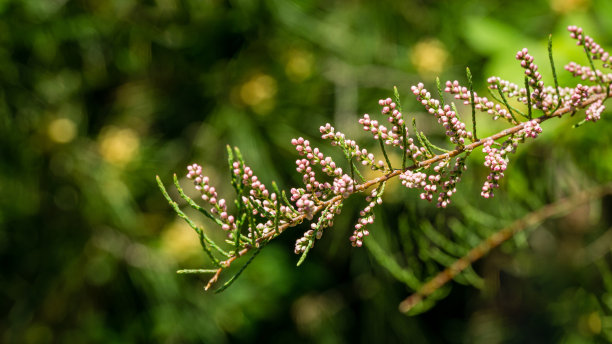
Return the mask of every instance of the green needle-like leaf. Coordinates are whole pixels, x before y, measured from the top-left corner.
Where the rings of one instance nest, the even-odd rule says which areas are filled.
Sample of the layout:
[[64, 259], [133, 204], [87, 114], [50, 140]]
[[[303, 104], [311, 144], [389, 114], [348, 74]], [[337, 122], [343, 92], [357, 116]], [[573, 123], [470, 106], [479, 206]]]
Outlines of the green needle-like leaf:
[[385, 148], [382, 137], [379, 134], [379, 143], [388, 168], [391, 172], [393, 169]]
[[468, 86], [470, 94], [472, 113], [472, 120], [473, 128], [472, 132], [473, 134], [473, 139], [474, 141], [478, 141], [476, 130], [476, 117], [475, 100], [473, 88], [473, 83], [472, 76], [471, 72], [469, 68], [466, 68], [466, 72], [468, 80]]
[[180, 269], [182, 270], [177, 270], [176, 274], [197, 274], [216, 273], [217, 271], [217, 269]]
[[427, 147], [430, 152], [431, 152], [435, 149], [444, 153], [447, 153], [451, 151], [443, 148], [437, 146], [431, 143], [425, 135], [424, 132], [421, 132], [420, 135], [423, 141]]
[[514, 114], [512, 110], [512, 108], [509, 104], [502, 90], [502, 88], [501, 84], [498, 79], [497, 84], [497, 89], [500, 96], [504, 105], [505, 105], [509, 112], [514, 122], [514, 124], [518, 124], [519, 123]]
[[371, 237], [368, 237], [365, 241], [365, 246], [379, 264], [389, 271], [394, 278], [404, 283], [413, 290], [417, 290], [421, 287], [421, 283], [411, 271], [403, 268]]
[[257, 248], [253, 254], [244, 265], [240, 268], [238, 272], [232, 276], [229, 280], [225, 282], [223, 286], [222, 286], [216, 290], [215, 289], [215, 293], [219, 293], [222, 292], [230, 286], [242, 273], [246, 268], [253, 260], [259, 253], [263, 247], [263, 246]]
[[445, 106], [444, 97], [441, 84], [439, 77], [436, 77], [436, 82], [439, 98], [442, 109]]
[[[562, 103], [561, 100], [561, 96], [558, 81], [556, 70], [553, 57], [552, 44], [552, 34], [549, 34], [548, 45], [548, 51], [549, 59], [553, 76], [554, 83], [557, 94], [558, 99], [556, 107], [550, 112], [553, 113], [557, 110], [558, 110]], [[531, 119], [531, 114], [529, 114], [529, 118]]]
[[[202, 246], [203, 249], [213, 262], [215, 266], [220, 266], [220, 262], [213, 254], [206, 243], [210, 240], [207, 237], [199, 227], [179, 208], [178, 204], [171, 199], [168, 193], [159, 176], [156, 176], [157, 183], [164, 197], [170, 205], [180, 218], [184, 219], [195, 232], [199, 235]], [[219, 252], [227, 254], [224, 251], [217, 247], [215, 247]]]
[[527, 102], [528, 114], [529, 121], [530, 120], [532, 119], [532, 112], [531, 97], [529, 84], [527, 75], [526, 77], [525, 75], [525, 86]]
[[205, 215], [205, 216], [214, 221], [219, 225], [223, 225], [223, 222], [219, 219], [214, 216], [209, 212], [205, 209], [197, 204], [190, 197], [186, 195], [179, 182], [176, 174], [174, 174], [173, 178], [175, 186], [176, 187], [178, 191], [180, 196], [186, 201], [189, 206]]

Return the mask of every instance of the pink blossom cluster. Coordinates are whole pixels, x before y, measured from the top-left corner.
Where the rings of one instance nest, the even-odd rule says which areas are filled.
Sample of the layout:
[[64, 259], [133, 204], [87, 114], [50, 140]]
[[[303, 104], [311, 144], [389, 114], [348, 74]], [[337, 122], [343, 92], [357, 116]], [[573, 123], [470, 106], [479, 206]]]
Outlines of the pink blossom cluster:
[[392, 125], [390, 135], [389, 133], [390, 139], [386, 140], [386, 143], [395, 146], [401, 146], [402, 142], [402, 135], [404, 135], [401, 131], [401, 129], [404, 125], [404, 121], [402, 115], [398, 106], [390, 97], [385, 99], [379, 99], [379, 105], [383, 107], [381, 111], [382, 115], [387, 115], [387, 121]]
[[368, 152], [365, 148], [361, 148], [352, 140], [347, 140], [342, 132], [336, 132], [333, 126], [328, 123], [326, 125], [320, 127], [320, 131], [322, 134], [322, 138], [330, 140], [332, 145], [341, 147], [348, 152], [350, 157], [356, 157], [363, 166], [370, 166], [374, 169], [380, 169], [384, 168], [384, 163], [381, 161], [376, 162], [373, 154]]
[[367, 229], [367, 225], [374, 223], [375, 216], [373, 212], [374, 206], [382, 204], [382, 193], [379, 189], [375, 189], [366, 197], [366, 201], [368, 204], [364, 209], [360, 211], [360, 216], [358, 222], [354, 227], [355, 229], [352, 236], [349, 238], [353, 247], [360, 247], [363, 245], [363, 241], [364, 237], [368, 236], [369, 232]]
[[349, 175], [345, 174], [340, 178], [335, 178], [333, 182], [333, 190], [334, 194], [343, 196], [343, 198], [348, 198], [355, 190], [355, 182]]
[[[359, 124], [362, 125], [364, 130], [372, 133], [375, 140], [382, 139], [385, 143], [389, 144], [393, 144], [400, 141], [399, 136], [394, 132], [387, 129], [384, 125], [380, 125], [377, 120], [371, 119], [368, 114], [364, 114], [362, 118], [359, 119]], [[384, 163], [382, 160], [378, 160], [375, 164], [373, 154], [363, 154], [357, 150], [356, 154], [359, 159], [363, 165], [369, 165], [376, 169], [384, 169]]]
[[424, 192], [419, 195], [420, 198], [424, 200], [431, 201], [433, 200], [434, 194], [434, 193], [438, 191], [438, 185], [441, 180], [441, 175], [439, 174], [432, 174], [427, 177], [429, 183], [424, 186], [423, 189]]
[[500, 77], [492, 76], [487, 79], [488, 84], [490, 89], [498, 89], [498, 83], [501, 87], [501, 91], [509, 97], [511, 98], [520, 95], [520, 90], [519, 86], [506, 80], [501, 79]]
[[501, 144], [501, 148], [494, 147], [495, 141], [490, 139], [483, 143], [483, 152], [487, 154], [483, 165], [491, 170], [482, 188], [481, 196], [487, 198], [494, 197], [493, 190], [499, 187], [499, 180], [504, 177], [504, 172], [507, 168], [508, 159], [507, 154], [515, 151], [518, 144], [526, 138], [535, 138], [543, 131], [539, 124], [538, 120], [534, 119], [523, 123], [523, 128], [511, 136], [508, 140]]
[[307, 159], [297, 159], [296, 162], [296, 172], [303, 174], [303, 183], [304, 181], [306, 191], [311, 192], [317, 193], [317, 195], [321, 196], [323, 191], [330, 189], [330, 184], [326, 182], [321, 183], [316, 179], [316, 175], [311, 165], [311, 161]]
[[[444, 91], [450, 94], [454, 95], [455, 99], [463, 100], [464, 105], [469, 105], [471, 102], [471, 97], [470, 92], [467, 87], [460, 85], [458, 80], [453, 81], [446, 81]], [[477, 98], [477, 94], [474, 91], [474, 97]]]
[[[333, 176], [342, 176], [342, 168], [338, 167], [331, 157], [325, 157], [319, 149], [315, 147], [314, 149], [310, 146], [310, 142], [301, 137], [297, 139], [292, 139], [291, 142], [295, 147], [298, 152], [300, 156], [305, 156], [312, 166], [318, 164], [322, 166], [322, 171], [328, 175]], [[299, 160], [295, 162], [299, 166], [303, 161]]]
[[577, 107], [584, 101], [588, 98], [590, 89], [587, 85], [578, 84], [571, 94], [570, 99], [570, 103], [573, 108]]
[[258, 198], [265, 197], [269, 197], [269, 192], [266, 187], [258, 178], [250, 167], [246, 166], [241, 166], [242, 164], [238, 162], [233, 162], [232, 166], [234, 175], [235, 175], [241, 178], [244, 185], [251, 187], [251, 189], [249, 192], [251, 196]]
[[421, 104], [425, 106], [426, 110], [437, 118], [438, 122], [443, 125], [446, 130], [446, 135], [450, 137], [451, 142], [460, 145], [465, 144], [465, 138], [471, 137], [471, 133], [467, 131], [465, 123], [461, 122], [454, 111], [453, 111], [449, 105], [442, 106], [439, 100], [432, 98], [430, 93], [425, 89], [423, 84], [419, 83], [418, 85], [410, 87], [413, 93]]
[[577, 45], [582, 45], [589, 50], [592, 58], [597, 60], [598, 59], [604, 63], [604, 67], [608, 68], [612, 62], [612, 56], [607, 52], [588, 35], [583, 35], [583, 29], [579, 27], [575, 26], [568, 26], [567, 28], [570, 33], [570, 37], [577, 40]]
[[407, 170], [399, 175], [402, 185], [408, 188], [424, 188], [427, 184], [427, 174], [419, 171], [414, 173], [412, 170]]
[[303, 181], [305, 185], [305, 188], [291, 188], [290, 192], [291, 194], [291, 201], [294, 202], [299, 213], [306, 214], [309, 219], [311, 219], [315, 210], [315, 203], [313, 197], [322, 197], [324, 191], [330, 189], [331, 185], [327, 182], [321, 183], [316, 180], [316, 176], [314, 171], [312, 168], [310, 160], [306, 159], [299, 159], [295, 161], [297, 166], [296, 170], [303, 175]]
[[[300, 254], [304, 252], [307, 248], [312, 237], [315, 233], [314, 230], [309, 230], [305, 232], [303, 236], [296, 240], [296, 242], [294, 248], [294, 253], [296, 254]], [[317, 234], [319, 233], [323, 233], [321, 232], [317, 232]]]
[[337, 202], [332, 204], [326, 209], [322, 212], [316, 223], [314, 222], [309, 226], [312, 228], [306, 231], [301, 238], [297, 239], [294, 248], [294, 253], [297, 254], [303, 253], [309, 246], [315, 243], [310, 244], [311, 240], [319, 239], [322, 237], [323, 231], [326, 228], [333, 226], [333, 221], [335, 216], [341, 212], [342, 204], [341, 202]]
[[599, 99], [599, 100], [595, 102], [588, 107], [586, 111], [586, 120], [589, 121], [595, 122], [601, 118], [601, 113], [605, 110], [605, 106], [602, 99]]
[[[479, 97], [475, 91], [474, 93], [474, 106], [476, 110], [488, 113], [493, 116], [493, 119], [496, 120], [501, 117], [509, 121], [513, 120], [509, 112], [499, 104], [497, 104], [486, 97]], [[471, 97], [470, 92], [465, 86], [461, 86], [457, 80], [446, 82], [444, 91], [450, 94], [454, 95], [455, 99], [463, 100], [464, 105], [471, 105]]]
[[485, 157], [484, 165], [490, 169], [491, 171], [486, 180], [482, 188], [481, 196], [485, 198], [489, 198], [494, 196], [493, 189], [499, 187], [499, 180], [504, 177], [504, 172], [507, 167], [507, 160], [504, 158], [505, 150], [500, 150], [492, 146], [496, 143], [492, 140], [487, 140], [483, 146], [483, 152], [487, 154]]
[[542, 131], [542, 129], [538, 121], [534, 119], [523, 123], [523, 130], [519, 131], [518, 135], [523, 135], [526, 137], [536, 138]]
[[234, 230], [236, 227], [234, 216], [228, 214], [227, 207], [225, 199], [219, 199], [215, 187], [209, 185], [209, 177], [203, 175], [201, 166], [197, 164], [192, 164], [187, 167], [188, 172], [186, 178], [193, 179], [196, 190], [200, 191], [202, 200], [209, 203], [212, 207], [210, 210], [212, 214], [218, 214], [219, 217], [222, 223], [222, 229], [226, 231]]
[[330, 140], [332, 146], [338, 146], [351, 152], [351, 156], [355, 156], [355, 151], [359, 151], [360, 149], [356, 142], [354, 140], [346, 139], [344, 134], [338, 131], [335, 131], [335, 128], [328, 123], [327, 122], [324, 126], [320, 126], [319, 130], [322, 135], [320, 138]]
[[565, 70], [569, 71], [574, 77], [579, 76], [583, 80], [588, 80], [592, 82], [596, 82], [599, 79], [606, 83], [612, 80], [612, 73], [607, 73], [605, 75], [602, 71], [598, 70], [593, 71], [590, 67], [583, 66], [578, 64], [574, 62], [571, 62], [565, 66]]
[[525, 75], [527, 75], [529, 79], [528, 83], [533, 89], [533, 91], [530, 98], [534, 100], [534, 107], [545, 111], [549, 110], [550, 104], [545, 101], [547, 97], [544, 88], [544, 82], [541, 80], [542, 76], [538, 70], [538, 66], [534, 62], [534, 57], [529, 54], [528, 49], [524, 48], [516, 53], [516, 59], [520, 61], [521, 67], [525, 68]]
[[424, 172], [418, 171], [407, 170], [399, 175], [402, 185], [408, 188], [415, 189], [421, 189], [424, 191], [419, 195], [422, 200], [432, 201], [434, 198], [434, 194], [437, 193], [437, 207], [441, 208], [445, 208], [450, 204], [452, 195], [456, 192], [456, 185], [460, 180], [461, 175], [466, 168], [465, 161], [465, 157], [458, 157], [455, 161], [453, 168], [449, 168], [450, 159], [440, 161], [433, 169], [433, 174], [428, 175]]
[[385, 141], [389, 140], [389, 135], [390, 131], [383, 125], [380, 125], [377, 120], [371, 119], [368, 114], [364, 114], [362, 118], [359, 119], [359, 124], [363, 125], [363, 129], [370, 132], [374, 135], [374, 139], [379, 139], [379, 137]]
[[232, 162], [233, 174], [241, 181], [243, 186], [250, 188], [248, 196], [242, 196], [241, 200], [243, 205], [251, 204], [251, 211], [252, 215], [259, 215], [261, 218], [268, 219], [265, 223], [257, 223], [255, 230], [249, 226], [247, 235], [249, 238], [258, 237], [271, 231], [275, 225], [273, 221], [268, 218], [276, 218], [277, 207], [279, 214], [279, 224], [283, 224], [296, 213], [292, 208], [279, 202], [278, 196], [275, 192], [270, 193], [264, 184], [258, 178], [250, 167], [238, 161]]
[[421, 158], [425, 157], [427, 153], [427, 149], [424, 147], [420, 147], [415, 144], [413, 138], [407, 138], [406, 142], [408, 146], [406, 149], [406, 151], [414, 162], [418, 161]]
[[[451, 198], [453, 194], [457, 192], [456, 188], [456, 184], [460, 182], [462, 173], [467, 169], [465, 162], [467, 157], [459, 157], [455, 160], [455, 164], [452, 169], [449, 173], [448, 179], [443, 181], [440, 186], [441, 186], [441, 191], [438, 195], [437, 203], [437, 207], [442, 208], [446, 208], [451, 202]], [[433, 171], [440, 172], [435, 170], [440, 166], [436, 166]]]
[[[407, 170], [399, 175], [402, 184], [408, 188], [422, 189], [423, 191], [420, 195], [421, 199], [429, 201], [433, 200], [435, 192], [439, 191], [439, 186], [441, 185], [442, 177], [441, 172], [447, 164], [449, 162], [445, 160], [438, 163], [438, 164], [434, 169], [435, 174], [428, 175], [420, 171]], [[437, 206], [442, 207], [442, 202]], [[439, 199], [443, 199], [442, 195]], [[444, 205], [445, 208], [446, 203]]]
[[290, 190], [291, 196], [291, 201], [295, 203], [298, 213], [305, 214], [308, 219], [312, 219], [314, 215], [316, 209], [316, 205], [313, 199], [313, 195], [310, 193], [306, 193], [304, 189], [300, 188], [293, 188]]
[[[251, 200], [259, 204], [265, 212], [260, 213], [261, 218], [268, 219], [264, 222], [255, 224], [255, 230], [249, 226], [247, 236], [249, 238], [257, 238], [267, 234], [274, 230], [276, 225], [273, 219], [276, 215], [275, 207], [277, 206], [276, 194], [272, 192], [270, 200]], [[283, 205], [279, 205], [279, 210], [280, 218], [277, 225], [281, 226], [287, 223], [287, 219], [291, 219], [297, 213], [288, 207]], [[258, 212], [255, 208], [252, 213], [256, 215]], [[245, 205], [248, 200], [244, 198], [242, 199]]]
[[[331, 157], [325, 157], [323, 153], [317, 148], [311, 148], [309, 141], [301, 138], [291, 140], [299, 154], [306, 157], [306, 158], [296, 160], [296, 170], [303, 175], [304, 188], [291, 188], [291, 200], [296, 204], [298, 213], [306, 214], [308, 218], [312, 218], [317, 198], [318, 199], [326, 200], [330, 193], [347, 197], [354, 192], [355, 182], [349, 175], [343, 173], [342, 168], [338, 167]], [[329, 124], [321, 128], [324, 138], [331, 139], [338, 145], [348, 147], [353, 151], [355, 155], [359, 154], [358, 146], [353, 141], [345, 140], [343, 134], [339, 133], [334, 133], [333, 128]], [[318, 165], [322, 166], [322, 171], [333, 178], [333, 184], [317, 181], [313, 166]], [[369, 154], [364, 150], [367, 155]]]

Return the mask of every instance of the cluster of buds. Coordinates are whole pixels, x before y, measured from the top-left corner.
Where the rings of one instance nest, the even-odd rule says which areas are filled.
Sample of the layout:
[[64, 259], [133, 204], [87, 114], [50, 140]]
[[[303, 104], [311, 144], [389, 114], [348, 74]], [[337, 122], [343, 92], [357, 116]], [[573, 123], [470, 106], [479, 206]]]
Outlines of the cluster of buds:
[[[460, 182], [462, 173], [467, 169], [466, 163], [466, 156], [462, 157], [459, 157], [455, 160], [455, 164], [449, 174], [446, 180], [441, 183], [441, 191], [438, 196], [437, 203], [437, 207], [442, 208], [446, 208], [451, 202], [451, 196], [457, 192], [456, 187], [457, 183]], [[438, 167], [438, 166], [434, 167], [434, 172]]]
[[603, 81], [603, 82], [607, 83], [612, 80], [612, 73], [604, 73], [599, 70], [593, 70], [589, 67], [583, 66], [578, 64], [574, 62], [570, 62], [569, 64], [565, 66], [565, 70], [571, 73], [575, 77], [579, 77], [583, 80], [587, 80], [595, 83], [598, 79]]
[[[371, 132], [375, 140], [382, 139], [386, 144], [398, 142], [400, 141], [399, 137], [396, 132], [391, 131], [387, 129], [384, 125], [380, 125], [377, 120], [372, 120], [368, 114], [364, 114], [362, 118], [359, 119], [359, 124], [363, 125], [363, 130]], [[363, 165], [371, 165], [373, 169], [384, 169], [384, 163], [382, 160], [378, 160], [375, 164], [373, 154], [362, 154], [366, 152], [357, 152]]]
[[504, 172], [507, 168], [508, 160], [507, 154], [514, 152], [519, 144], [527, 138], [536, 138], [543, 130], [536, 119], [527, 121], [522, 124], [522, 129], [511, 135], [509, 139], [502, 143], [500, 148], [494, 147], [495, 141], [490, 139], [485, 141], [483, 145], [483, 152], [488, 155], [485, 156], [484, 166], [491, 170], [481, 190], [481, 197], [488, 198], [494, 197], [493, 190], [499, 187], [499, 180], [504, 177]]
[[[479, 111], [488, 113], [495, 121], [499, 118], [503, 118], [511, 122], [513, 121], [512, 117], [508, 110], [501, 105], [494, 102], [486, 97], [482, 97], [478, 96], [477, 92], [473, 92], [474, 98], [474, 108]], [[461, 86], [457, 80], [446, 82], [444, 91], [454, 96], [455, 99], [462, 100], [464, 105], [471, 105], [471, 93], [465, 86]], [[488, 78], [490, 83], [500, 79], [497, 77]], [[497, 85], [491, 84], [490, 88], [497, 88]]]
[[[301, 137], [297, 139], [292, 139], [291, 143], [295, 146], [296, 150], [301, 156], [305, 156], [312, 166], [318, 164], [322, 166], [322, 171], [330, 176], [342, 176], [342, 168], [338, 167], [334, 161], [329, 157], [325, 157], [321, 151], [316, 147], [313, 149], [310, 145], [309, 141], [305, 139]], [[296, 164], [299, 165], [303, 163], [304, 159], [296, 161]]]
[[404, 119], [402, 118], [402, 114], [397, 104], [390, 98], [380, 99], [379, 104], [382, 108], [381, 112], [383, 115], [387, 115], [387, 121], [392, 125], [391, 130], [389, 134], [389, 138], [384, 142], [387, 144], [399, 147], [402, 147], [402, 136], [406, 134], [402, 132], [404, 127]]
[[573, 109], [577, 107], [588, 98], [589, 94], [589, 87], [585, 85], [579, 84], [578, 84], [574, 90], [573, 88], [573, 91], [570, 97], [570, 103]]
[[494, 196], [493, 189], [499, 187], [499, 180], [504, 177], [504, 172], [507, 167], [507, 161], [504, 156], [506, 152], [505, 150], [500, 150], [492, 146], [496, 143], [492, 140], [487, 140], [483, 146], [483, 152], [488, 155], [485, 156], [484, 166], [489, 168], [491, 171], [482, 187], [481, 196], [485, 198], [489, 198]]
[[520, 95], [520, 90], [519, 86], [506, 80], [501, 79], [501, 77], [493, 76], [486, 79], [490, 89], [496, 89], [500, 88], [502, 92], [511, 98]]
[[570, 37], [577, 40], [577, 45], [583, 45], [590, 53], [592, 58], [596, 60], [598, 59], [602, 61], [604, 68], [609, 68], [612, 61], [612, 56], [607, 52], [588, 35], [583, 35], [583, 29], [579, 27], [575, 26], [568, 26], [568, 30], [570, 33]]
[[208, 203], [212, 206], [211, 213], [218, 215], [222, 223], [221, 228], [226, 231], [235, 230], [236, 225], [234, 216], [228, 214], [227, 209], [227, 205], [225, 199], [219, 199], [215, 187], [209, 184], [209, 177], [203, 175], [201, 166], [197, 164], [192, 164], [187, 167], [188, 171], [187, 178], [192, 179], [195, 185], [195, 189], [201, 193], [202, 200]]
[[595, 122], [601, 118], [601, 114], [605, 109], [605, 105], [603, 105], [603, 100], [600, 99], [589, 106], [586, 111], [586, 120], [589, 121]]
[[519, 131], [519, 135], [523, 135], [526, 137], [536, 138], [542, 131], [542, 129], [538, 121], [534, 119], [535, 120], [528, 121], [523, 124], [523, 130]]
[[359, 124], [363, 125], [363, 129], [366, 131], [370, 131], [374, 136], [375, 139], [381, 138], [386, 141], [389, 137], [388, 134], [389, 130], [383, 125], [379, 125], [378, 121], [370, 118], [368, 114], [364, 114], [364, 116], [359, 120]]
[[311, 228], [304, 233], [302, 237], [296, 240], [294, 251], [295, 254], [305, 253], [308, 249], [314, 245], [314, 240], [317, 240], [321, 238], [325, 228], [332, 227], [334, 218], [336, 215], [340, 214], [342, 206], [342, 202], [334, 202], [322, 212], [316, 223], [312, 222], [310, 226]]
[[332, 146], [337, 146], [344, 150], [350, 158], [356, 157], [363, 166], [369, 166], [373, 169], [383, 169], [385, 164], [381, 161], [376, 161], [374, 155], [368, 152], [367, 149], [359, 147], [354, 140], [345, 139], [345, 135], [340, 132], [335, 131], [334, 127], [328, 123], [324, 126], [320, 126], [320, 130], [322, 139], [330, 140]]
[[456, 191], [455, 185], [460, 181], [461, 175], [466, 168], [464, 157], [458, 157], [453, 168], [449, 170], [449, 160], [441, 160], [433, 169], [433, 173], [429, 175], [423, 172], [407, 170], [399, 175], [402, 185], [411, 189], [421, 189], [422, 191], [419, 196], [422, 200], [433, 201], [436, 193], [438, 193], [436, 206], [440, 208], [446, 208], [450, 203], [450, 198]]
[[450, 141], [458, 145], [465, 145], [465, 138], [471, 138], [472, 134], [466, 130], [466, 124], [460, 121], [455, 112], [449, 105], [442, 106], [439, 100], [432, 98], [430, 93], [425, 89], [423, 84], [419, 83], [418, 85], [410, 87], [413, 93], [421, 104], [425, 106], [426, 110], [437, 118], [438, 122], [443, 125], [446, 130], [446, 135], [450, 137]]
[[[232, 165], [234, 175], [238, 177], [242, 182], [243, 186], [249, 188], [248, 196], [242, 196], [241, 200], [244, 205], [251, 204], [251, 215], [257, 215], [264, 219], [276, 216], [278, 211], [281, 224], [292, 217], [296, 211], [289, 206], [281, 204], [278, 199], [279, 196], [275, 192], [270, 192], [254, 173], [252, 169], [242, 163], [235, 161]], [[258, 223], [256, 227], [256, 231], [249, 227], [249, 233], [246, 235], [250, 238], [267, 234], [274, 226], [273, 221], [268, 220], [264, 223]]]
[[531, 97], [534, 102], [534, 106], [539, 109], [546, 111], [551, 108], [551, 104], [544, 101], [548, 98], [544, 88], [544, 83], [542, 80], [542, 76], [538, 70], [538, 66], [534, 62], [534, 57], [529, 54], [527, 48], [524, 48], [515, 54], [516, 59], [520, 61], [520, 65], [525, 69], [525, 75], [529, 78], [528, 85], [533, 88], [533, 92], [531, 93]]
[[311, 220], [316, 209], [316, 205], [314, 200], [311, 194], [305, 192], [302, 188], [297, 189], [293, 187], [290, 191], [291, 195], [291, 201], [294, 202], [297, 208], [297, 212], [301, 214], [305, 214], [307, 219]]
[[333, 184], [333, 190], [334, 194], [343, 196], [343, 198], [348, 198], [355, 190], [355, 182], [349, 175], [345, 174], [340, 178], [335, 178]]
[[404, 127], [404, 121], [397, 104], [390, 98], [385, 99], [380, 99], [379, 104], [382, 108], [381, 113], [387, 116], [388, 121], [392, 127], [389, 129], [383, 125], [379, 124], [377, 120], [370, 118], [370, 115], [364, 114], [362, 118], [360, 118], [358, 122], [362, 125], [364, 130], [372, 133], [375, 139], [379, 139], [379, 137], [383, 140], [385, 144], [400, 147], [402, 147], [402, 141], [403, 137], [406, 133], [401, 132]]
[[427, 184], [427, 174], [420, 172], [414, 172], [411, 170], [407, 170], [400, 174], [399, 177], [401, 181], [402, 185], [408, 188], [424, 188]]
[[375, 206], [382, 204], [382, 195], [384, 191], [384, 185], [380, 188], [375, 189], [370, 192], [370, 194], [366, 197], [366, 201], [368, 204], [364, 209], [360, 211], [360, 216], [356, 225], [355, 223], [353, 234], [349, 239], [353, 247], [361, 247], [363, 244], [363, 238], [369, 235], [369, 232], [366, 227], [374, 222], [375, 216], [373, 211]]

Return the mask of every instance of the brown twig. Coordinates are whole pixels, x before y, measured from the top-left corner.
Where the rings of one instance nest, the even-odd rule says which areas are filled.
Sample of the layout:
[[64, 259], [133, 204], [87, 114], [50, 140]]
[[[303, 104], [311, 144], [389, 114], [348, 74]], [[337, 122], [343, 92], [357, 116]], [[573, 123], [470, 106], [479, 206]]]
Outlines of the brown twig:
[[612, 184], [600, 186], [578, 193], [543, 207], [535, 211], [516, 221], [509, 226], [502, 229], [493, 234], [447, 268], [439, 273], [428, 282], [423, 285], [419, 290], [404, 300], [399, 305], [399, 310], [404, 313], [409, 311], [427, 297], [447, 283], [476, 261], [498, 246], [518, 233], [528, 228], [536, 225], [551, 217], [567, 212], [579, 205], [590, 200], [599, 198], [607, 194], [612, 193]]

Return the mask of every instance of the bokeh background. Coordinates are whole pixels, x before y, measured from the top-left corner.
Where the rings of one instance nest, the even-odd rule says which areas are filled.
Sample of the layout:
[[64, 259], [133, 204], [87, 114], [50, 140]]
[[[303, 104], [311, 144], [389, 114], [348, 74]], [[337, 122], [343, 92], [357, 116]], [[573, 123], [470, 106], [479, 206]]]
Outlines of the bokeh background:
[[[351, 249], [348, 237], [362, 201], [352, 199], [335, 225], [314, 248], [305, 264], [297, 269], [292, 245], [305, 228], [294, 229], [266, 247], [238, 281], [223, 294], [204, 293], [205, 277], [174, 274], [177, 269], [205, 267], [207, 262], [194, 232], [176, 217], [155, 185], [155, 174], [170, 185], [172, 172], [184, 179], [186, 164], [198, 161], [223, 194], [229, 194], [225, 162], [225, 144], [239, 146], [246, 159], [266, 184], [275, 179], [284, 189], [297, 184], [300, 178], [294, 171], [295, 154], [289, 140], [301, 135], [320, 145], [318, 126], [328, 122], [364, 144], [369, 141], [356, 122], [359, 115], [378, 111], [377, 99], [391, 95], [393, 85], [399, 88], [406, 113], [414, 114], [425, 132], [441, 139], [440, 132], [413, 101], [408, 88], [422, 79], [431, 90], [436, 78], [465, 81], [464, 68], [470, 65], [478, 89], [484, 93], [485, 78], [494, 74], [522, 84], [522, 73], [514, 59], [515, 51], [528, 46], [549, 81], [546, 50], [547, 35], [552, 32], [561, 84], [573, 83], [561, 66], [572, 60], [584, 63], [584, 57], [565, 33], [567, 24], [581, 25], [604, 46], [612, 48], [612, 2], [606, 0], [450, 1], [192, 0], [0, 0], [0, 343], [101, 342], [225, 343], [230, 342], [431, 342], [562, 342], [567, 343], [604, 342], [612, 339], [612, 274], [610, 270], [610, 197], [587, 204], [560, 218], [548, 221], [497, 250], [474, 267], [484, 281], [481, 289], [454, 283], [447, 296], [428, 312], [411, 318], [398, 313], [397, 304], [411, 292], [376, 263], [365, 249]], [[612, 181], [612, 122], [609, 110], [600, 122], [572, 130], [580, 115], [544, 125], [545, 134], [516, 153], [498, 196], [486, 202], [479, 198], [479, 187], [486, 174], [476, 153], [453, 206], [443, 212], [390, 183], [388, 201], [374, 229], [390, 254], [407, 261], [420, 258], [408, 248], [392, 244], [399, 218], [415, 232], [424, 221], [460, 222], [495, 229], [562, 196]], [[479, 134], [493, 133], [501, 124], [482, 119]], [[197, 219], [208, 230], [216, 230], [204, 218]]]

